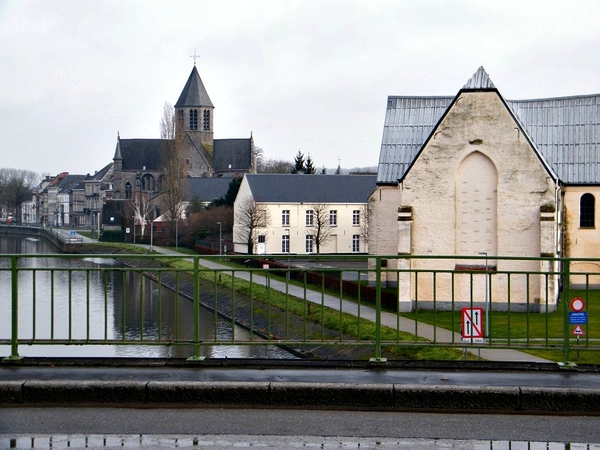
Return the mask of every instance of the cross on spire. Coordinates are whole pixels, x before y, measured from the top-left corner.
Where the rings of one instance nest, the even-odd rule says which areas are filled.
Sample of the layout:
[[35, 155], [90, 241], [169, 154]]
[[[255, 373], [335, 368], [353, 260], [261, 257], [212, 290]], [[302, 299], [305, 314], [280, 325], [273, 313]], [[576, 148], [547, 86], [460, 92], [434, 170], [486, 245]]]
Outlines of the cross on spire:
[[194, 61], [194, 67], [196, 64], [196, 58], [198, 57], [196, 53], [196, 47], [194, 50], [194, 54], [189, 56], [192, 57]]

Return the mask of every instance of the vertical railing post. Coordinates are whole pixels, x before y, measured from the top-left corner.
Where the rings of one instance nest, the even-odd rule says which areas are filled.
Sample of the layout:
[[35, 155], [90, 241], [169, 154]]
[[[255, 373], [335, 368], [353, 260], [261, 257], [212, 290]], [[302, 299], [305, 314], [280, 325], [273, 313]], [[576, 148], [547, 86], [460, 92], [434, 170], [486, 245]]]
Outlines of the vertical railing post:
[[193, 299], [194, 305], [194, 328], [193, 351], [193, 355], [186, 360], [189, 362], [203, 361], [205, 358], [200, 356], [200, 307], [199, 262], [199, 257], [195, 255], [193, 266], [193, 283], [194, 295]]
[[381, 337], [381, 295], [382, 273], [381, 256], [375, 256], [376, 264], [376, 319], [375, 324], [376, 328], [375, 335], [375, 350], [376, 354], [375, 357], [370, 359], [370, 363], [384, 363], [387, 361], [386, 358], [382, 358]]
[[21, 359], [18, 353], [18, 279], [18, 257], [14, 254], [11, 258], [11, 355], [3, 360], [8, 361], [12, 361]]
[[563, 362], [559, 366], [569, 366], [574, 365], [569, 362], [570, 355], [569, 328], [569, 304], [571, 295], [570, 292], [570, 258], [564, 258], [563, 261], [564, 285], [563, 312], [563, 343], [564, 351]]

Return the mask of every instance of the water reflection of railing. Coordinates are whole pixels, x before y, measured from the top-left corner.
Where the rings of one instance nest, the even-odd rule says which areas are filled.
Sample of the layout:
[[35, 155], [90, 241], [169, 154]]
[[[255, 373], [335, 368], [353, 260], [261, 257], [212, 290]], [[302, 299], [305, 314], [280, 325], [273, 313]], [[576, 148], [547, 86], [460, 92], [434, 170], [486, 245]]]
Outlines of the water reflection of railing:
[[[4, 324], [0, 318], [0, 345], [10, 346], [10, 359], [18, 359], [20, 345], [91, 346], [109, 345], [175, 347], [188, 347], [190, 360], [201, 360], [203, 347], [276, 345], [319, 353], [318, 348], [330, 347], [330, 357], [339, 349], [353, 349], [379, 363], [390, 357], [406, 358], [410, 352], [440, 350], [436, 358], [456, 358], [465, 348], [472, 352], [498, 349], [553, 350], [555, 361], [569, 362], [572, 353], [600, 351], [596, 314], [600, 307], [594, 287], [600, 285], [597, 260], [540, 258], [462, 257], [377, 256], [351, 255], [339, 257], [311, 255], [310, 260], [285, 254], [259, 259], [228, 256], [226, 262], [219, 257], [176, 255], [117, 255], [126, 266], [94, 264], [98, 260], [114, 260], [115, 255], [28, 255], [0, 255], [0, 273], [12, 294], [0, 304], [10, 321]], [[58, 258], [69, 261], [69, 267], [38, 267], [39, 258]], [[43, 279], [52, 287], [45, 296], [36, 291], [36, 285]], [[241, 333], [223, 323], [234, 323], [251, 332]], [[571, 298], [581, 298], [574, 312]]]

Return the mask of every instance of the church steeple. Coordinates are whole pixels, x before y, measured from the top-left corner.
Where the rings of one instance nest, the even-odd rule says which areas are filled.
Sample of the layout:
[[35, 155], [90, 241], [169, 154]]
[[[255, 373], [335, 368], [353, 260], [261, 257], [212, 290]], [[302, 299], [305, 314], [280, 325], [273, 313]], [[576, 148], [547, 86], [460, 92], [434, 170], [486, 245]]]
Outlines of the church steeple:
[[195, 65], [175, 105], [177, 134], [188, 132], [193, 136], [192, 139], [198, 144], [206, 144], [212, 148], [213, 142], [213, 120], [214, 106], [206, 90]]
[[194, 66], [191, 73], [178, 100], [175, 105], [175, 108], [186, 107], [205, 107], [214, 108], [214, 107], [206, 90], [195, 65]]

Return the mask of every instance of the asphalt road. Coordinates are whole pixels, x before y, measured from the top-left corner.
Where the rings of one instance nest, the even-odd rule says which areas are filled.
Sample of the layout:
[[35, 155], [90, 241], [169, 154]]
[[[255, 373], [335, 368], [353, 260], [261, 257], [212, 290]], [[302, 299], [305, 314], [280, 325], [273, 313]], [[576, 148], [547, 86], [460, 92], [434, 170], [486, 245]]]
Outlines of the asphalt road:
[[[103, 438], [116, 447], [119, 439], [133, 440], [135, 446], [153, 448], [172, 447], [176, 445], [160, 445], [160, 439], [166, 444], [178, 441], [178, 447], [226, 448], [254, 446], [272, 448], [290, 448], [318, 446], [322, 448], [356, 448], [359, 443], [361, 448], [443, 448], [445, 440], [455, 448], [545, 448], [575, 448], [598, 449], [600, 445], [576, 446], [572, 444], [596, 444], [600, 442], [600, 417], [507, 415], [443, 414], [360, 411], [287, 410], [283, 409], [141, 409], [119, 408], [40, 408], [19, 407], [15, 408], [0, 408], [0, 448], [12, 439], [31, 445], [31, 438], [38, 439], [36, 446], [54, 438], [54, 447], [67, 448], [58, 441], [70, 439], [70, 448], [84, 447], [83, 442]], [[521, 446], [524, 442], [533, 442], [537, 445]]]

